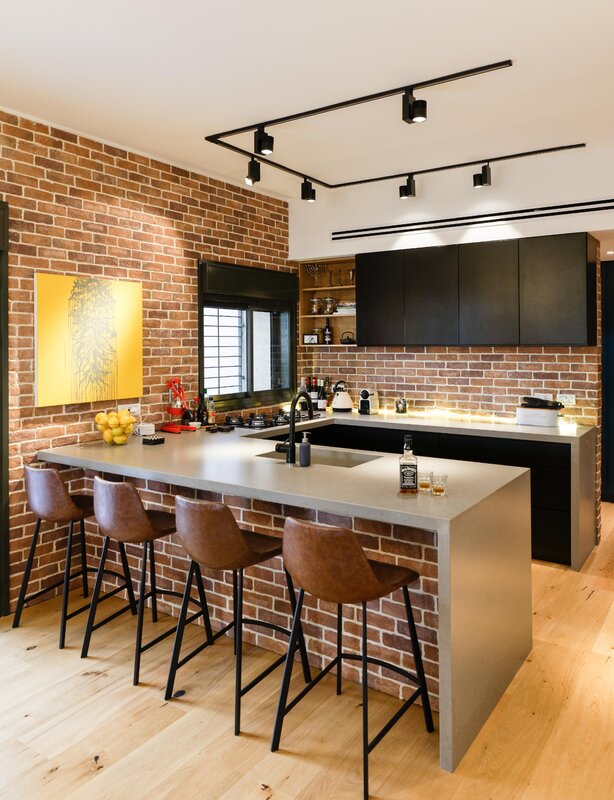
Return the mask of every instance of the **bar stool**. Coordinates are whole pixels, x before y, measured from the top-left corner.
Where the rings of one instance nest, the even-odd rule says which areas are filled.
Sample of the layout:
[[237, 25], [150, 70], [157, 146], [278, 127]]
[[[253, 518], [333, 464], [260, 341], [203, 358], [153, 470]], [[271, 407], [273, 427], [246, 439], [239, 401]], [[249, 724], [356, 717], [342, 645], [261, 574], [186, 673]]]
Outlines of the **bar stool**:
[[[271, 750], [276, 751], [279, 747], [284, 716], [337, 664], [337, 694], [341, 694], [341, 667], [343, 659], [362, 661], [363, 799], [368, 800], [368, 755], [416, 700], [421, 697], [426, 729], [431, 733], [434, 729], [426, 681], [408, 589], [408, 585], [419, 579], [419, 574], [411, 569], [367, 559], [353, 532], [347, 529], [323, 526], [288, 518], [285, 523], [283, 542], [283, 555], [285, 567], [300, 587], [280, 692]], [[324, 601], [337, 604], [337, 653], [334, 659], [288, 704], [288, 694], [293, 664], [294, 653], [298, 645], [301, 613], [305, 591]], [[367, 602], [386, 596], [400, 588], [403, 592], [416, 674], [380, 659], [369, 657], [367, 650]], [[368, 727], [368, 663], [385, 667], [407, 678], [418, 687], [379, 732], [369, 742]], [[346, 603], [360, 603], [362, 607], [362, 655], [342, 652], [342, 605]]]
[[[67, 612], [70, 582], [75, 579], [81, 577], [83, 598], [88, 596], [88, 586], [87, 573], [97, 571], [87, 566], [85, 531], [84, 520], [94, 515], [93, 496], [81, 493], [70, 494], [57, 469], [25, 466], [25, 486], [29, 508], [36, 516], [36, 524], [21, 585], [12, 627], [18, 628], [25, 603], [29, 602], [58, 587], [63, 584], [59, 645], [62, 650], [65, 645], [67, 621], [90, 608], [89, 603], [70, 613]], [[67, 551], [63, 578], [28, 596], [27, 592], [39, 538], [42, 521], [68, 524]], [[71, 573], [72, 563], [74, 525], [76, 521], [80, 523], [80, 542], [81, 570]], [[123, 560], [124, 574], [110, 573], [130, 584], [127, 562], [124, 555]]]
[[[154, 542], [175, 532], [175, 517], [171, 513], [155, 510], [146, 510], [135, 487], [131, 483], [108, 481], [96, 476], [94, 480], [94, 512], [104, 541], [82, 648], [81, 658], [87, 657], [93, 631], [115, 618], [119, 612], [95, 623], [105, 565], [111, 538], [119, 543], [120, 553], [124, 553], [124, 544], [142, 544], [142, 556], [139, 594], [133, 680], [134, 686], [139, 684], [141, 655], [155, 645], [175, 632], [176, 625], [145, 644], [142, 643], [145, 603], [151, 597], [152, 621], [157, 622], [157, 597], [162, 596], [183, 597], [179, 592], [156, 588]], [[212, 637], [205, 595], [202, 590], [199, 601], [190, 600], [201, 608], [198, 616], [203, 615], [208, 638]], [[146, 591], [148, 556], [150, 571], [150, 590]], [[135, 603], [132, 595], [131, 602]]]
[[[282, 544], [279, 538], [249, 531], [240, 528], [229, 508], [222, 503], [194, 500], [179, 496], [176, 500], [177, 533], [184, 548], [191, 558], [170, 666], [165, 699], [171, 699], [177, 670], [213, 642], [206, 641], [180, 659], [182, 641], [185, 625], [194, 618], [186, 619], [194, 575], [199, 588], [202, 584], [200, 565], [213, 570], [233, 570], [233, 620], [212, 636], [213, 641], [234, 627], [235, 677], [235, 715], [234, 730], [235, 736], [240, 734], [241, 698], [286, 660], [285, 654], [278, 658], [247, 685], [242, 688], [242, 642], [243, 624], [255, 625], [279, 632], [290, 636], [290, 630], [266, 621], [243, 617], [243, 597], [244, 569], [262, 563], [281, 554]], [[296, 640], [300, 655], [305, 682], [311, 682], [311, 674], [300, 620], [296, 626]], [[291, 577], [285, 572], [292, 611], [296, 609], [296, 599]]]

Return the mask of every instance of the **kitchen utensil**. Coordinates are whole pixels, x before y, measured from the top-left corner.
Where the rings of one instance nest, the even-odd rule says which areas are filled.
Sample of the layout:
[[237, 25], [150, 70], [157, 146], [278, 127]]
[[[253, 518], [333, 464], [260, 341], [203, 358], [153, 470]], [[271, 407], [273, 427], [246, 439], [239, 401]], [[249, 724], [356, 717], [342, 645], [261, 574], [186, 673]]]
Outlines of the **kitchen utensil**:
[[334, 392], [334, 396], [332, 402], [332, 408], [333, 412], [351, 412], [353, 409], [353, 405], [351, 397], [347, 389], [347, 384], [341, 380], [336, 383], [333, 390]]
[[340, 343], [344, 345], [351, 345], [356, 344], [356, 340], [355, 340], [353, 331], [346, 331], [341, 334]]

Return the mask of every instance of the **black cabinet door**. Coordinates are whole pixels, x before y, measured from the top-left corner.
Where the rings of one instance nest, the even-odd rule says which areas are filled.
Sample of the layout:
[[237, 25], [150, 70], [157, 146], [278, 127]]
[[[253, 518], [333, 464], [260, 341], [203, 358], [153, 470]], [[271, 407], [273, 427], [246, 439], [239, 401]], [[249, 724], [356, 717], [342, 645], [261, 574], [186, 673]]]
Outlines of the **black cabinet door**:
[[587, 246], [595, 241], [584, 233], [522, 239], [519, 243], [520, 308], [520, 344], [567, 345], [596, 345], [596, 269], [595, 260], [587, 251]]
[[458, 320], [458, 246], [445, 246], [443, 247], [422, 248], [405, 251], [405, 344], [410, 345], [457, 345], [459, 341]]
[[356, 304], [357, 344], [362, 346], [393, 345], [404, 345], [404, 289], [403, 250], [376, 253], [360, 254], [356, 256]]
[[463, 245], [459, 245], [459, 344], [464, 345], [512, 345], [519, 343], [518, 268], [518, 240], [504, 240]]

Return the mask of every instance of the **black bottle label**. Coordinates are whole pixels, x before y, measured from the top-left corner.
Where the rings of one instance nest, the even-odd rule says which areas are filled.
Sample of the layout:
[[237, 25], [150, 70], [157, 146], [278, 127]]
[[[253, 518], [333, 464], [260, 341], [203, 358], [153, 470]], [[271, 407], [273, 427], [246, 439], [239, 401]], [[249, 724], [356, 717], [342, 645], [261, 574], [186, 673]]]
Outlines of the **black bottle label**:
[[400, 464], [400, 486], [401, 490], [416, 490], [418, 485], [417, 478], [417, 464]]

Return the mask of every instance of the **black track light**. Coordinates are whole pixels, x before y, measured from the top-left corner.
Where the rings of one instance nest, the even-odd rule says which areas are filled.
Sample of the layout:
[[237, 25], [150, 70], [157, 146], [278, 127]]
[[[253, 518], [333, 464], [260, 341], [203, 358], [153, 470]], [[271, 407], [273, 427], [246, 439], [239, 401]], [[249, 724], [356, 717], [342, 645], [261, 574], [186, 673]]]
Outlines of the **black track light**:
[[301, 199], [310, 202], [315, 202], [316, 198], [316, 191], [313, 187], [311, 182], [305, 177], [301, 186]]
[[269, 155], [273, 153], [274, 145], [274, 137], [266, 133], [263, 126], [259, 126], [254, 133], [254, 152], [264, 155]]
[[409, 124], [423, 122], [427, 120], [427, 104], [426, 100], [416, 100], [411, 90], [407, 89], [403, 94], [402, 103], [402, 119]]
[[400, 199], [407, 199], [410, 197], [416, 197], [415, 188], [415, 181], [414, 176], [410, 174], [407, 178], [406, 184], [399, 186], [399, 195]]
[[261, 175], [260, 163], [256, 159], [252, 158], [248, 164], [248, 173], [245, 179], [245, 183], [250, 186], [260, 181]]
[[491, 185], [491, 172], [490, 165], [487, 163], [482, 166], [481, 172], [477, 173], [473, 175], [473, 184], [474, 188], [482, 188]]

